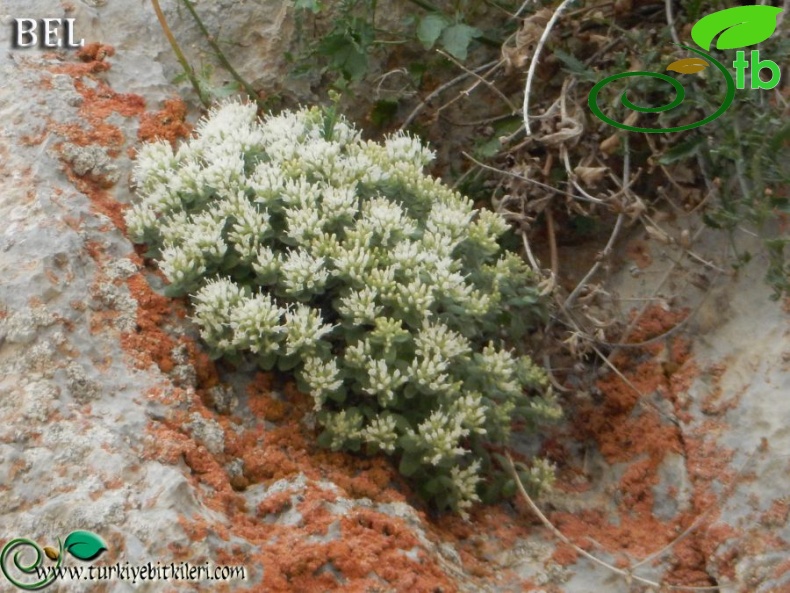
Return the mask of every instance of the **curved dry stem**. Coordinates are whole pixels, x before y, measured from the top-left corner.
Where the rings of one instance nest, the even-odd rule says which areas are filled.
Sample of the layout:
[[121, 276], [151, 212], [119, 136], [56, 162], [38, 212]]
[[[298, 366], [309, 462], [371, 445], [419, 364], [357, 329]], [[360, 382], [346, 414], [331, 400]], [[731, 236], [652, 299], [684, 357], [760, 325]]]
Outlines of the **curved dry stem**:
[[522, 230], [521, 235], [525, 251], [530, 264], [536, 273], [541, 274], [541, 270], [539, 265], [533, 254], [528, 241], [526, 234], [526, 232]]
[[562, 13], [572, 0], [563, 0], [548, 22], [538, 42], [530, 64], [525, 85], [524, 99], [522, 111], [525, 129], [527, 136], [531, 135], [531, 130], [529, 122], [529, 100], [531, 92], [532, 83], [540, 55], [554, 25]]
[[677, 32], [675, 29], [675, 22], [673, 12], [672, 4], [672, 0], [665, 0], [665, 8], [667, 24], [670, 30], [671, 35], [673, 42], [677, 45], [681, 45]]
[[598, 271], [602, 265], [602, 262], [611, 254], [613, 246], [619, 235], [621, 229], [625, 220], [625, 214], [620, 213], [617, 218], [614, 228], [606, 245], [599, 258], [584, 277], [578, 284], [562, 305], [563, 309], [568, 310], [572, 305], [580, 293], [590, 280]]
[[157, 19], [176, 57], [197, 94], [202, 104], [206, 107], [210, 106], [210, 100], [206, 97], [196, 76], [193, 69], [187, 60], [180, 47], [167, 22], [158, 0], [151, 0]]
[[433, 100], [446, 90], [458, 84], [472, 75], [469, 73], [479, 73], [498, 64], [500, 60], [494, 60], [474, 69], [469, 72], [465, 72], [440, 86], [432, 92], [424, 99], [417, 106], [409, 115], [400, 127], [401, 130], [405, 130], [427, 106]]
[[[621, 229], [625, 220], [625, 214], [620, 212], [616, 220], [614, 228], [606, 245], [601, 255], [585, 276], [578, 284], [562, 305], [563, 310], [567, 311], [590, 279], [595, 275], [602, 265], [602, 262], [611, 254], [614, 244], [618, 237]], [[630, 182], [630, 152], [628, 146], [628, 137], [625, 135], [624, 146], [624, 158], [622, 192], [628, 195]]]
[[[480, 83], [484, 84], [494, 93], [501, 98], [504, 103], [511, 109], [511, 114], [518, 114], [518, 109], [502, 91], [501, 91], [490, 81], [483, 76], [468, 68], [448, 53], [440, 49], [436, 49], [438, 53], [474, 78]], [[474, 90], [475, 86], [465, 90], [460, 94], [468, 96]], [[486, 75], [490, 75], [496, 68], [492, 68]]]
[[259, 109], [264, 110], [266, 106], [256, 91], [249, 82], [241, 76], [229, 62], [216, 41], [214, 36], [210, 34], [189, 0], [182, 0], [184, 5], [190, 13], [202, 33], [222, 65], [245, 91], [252, 100], [255, 101]]
[[546, 217], [546, 221], [550, 252], [550, 258], [551, 272], [554, 277], [558, 277], [558, 272], [559, 264], [558, 260], [557, 243], [556, 238], [553, 213], [551, 209], [551, 204], [545, 209]]
[[569, 152], [563, 143], [560, 148], [561, 157], [567, 174], [570, 181], [574, 188], [580, 192], [583, 196], [575, 198], [581, 200], [600, 205], [605, 205], [605, 201], [595, 197], [586, 192], [575, 179], [569, 158]]
[[[633, 565], [627, 570], [618, 568], [586, 551], [574, 543], [566, 536], [545, 516], [526, 491], [508, 452], [504, 452], [509, 465], [508, 469], [517, 486], [519, 492], [532, 511], [549, 531], [561, 541], [572, 548], [575, 552], [596, 564], [624, 578], [629, 582], [634, 581], [663, 590], [694, 591], [720, 591], [720, 586], [695, 586], [667, 585], [633, 574]], [[681, 538], [677, 538], [670, 546], [675, 545]], [[680, 537], [685, 537], [686, 533]]]
[[562, 190], [541, 182], [510, 171], [496, 168], [486, 164], [476, 159], [466, 152], [462, 151], [462, 155], [481, 168], [535, 185], [547, 191], [557, 194], [572, 198], [576, 197], [572, 193]]

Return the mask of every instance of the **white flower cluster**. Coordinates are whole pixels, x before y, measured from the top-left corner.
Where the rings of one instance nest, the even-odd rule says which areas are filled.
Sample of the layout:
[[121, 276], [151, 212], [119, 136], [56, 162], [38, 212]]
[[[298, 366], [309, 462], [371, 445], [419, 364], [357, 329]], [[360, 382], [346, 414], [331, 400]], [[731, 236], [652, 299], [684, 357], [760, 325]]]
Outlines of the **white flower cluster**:
[[[334, 448], [364, 444], [382, 452], [399, 454], [450, 479], [445, 493], [452, 507], [462, 511], [475, 501], [481, 463], [471, 455], [473, 440], [507, 434], [518, 401], [527, 399], [525, 389], [542, 387], [545, 381], [526, 358], [519, 359], [489, 340], [499, 336], [502, 311], [520, 314], [506, 295], [534, 289], [527, 268], [512, 255], [499, 256], [498, 238], [508, 229], [504, 220], [494, 212], [474, 210], [472, 201], [422, 171], [434, 155], [416, 139], [400, 132], [379, 143], [364, 140], [346, 121], [315, 108], [257, 119], [255, 105], [229, 102], [213, 110], [197, 127], [195, 136], [176, 150], [162, 141], [146, 145], [138, 153], [134, 179], [141, 198], [125, 215], [132, 240], [147, 243], [169, 283], [170, 293], [192, 295], [195, 320], [214, 355], [253, 355], [264, 368], [295, 369], [301, 387], [310, 393], [326, 433], [325, 443]], [[554, 402], [533, 397], [532, 414], [550, 417], [559, 410]]]

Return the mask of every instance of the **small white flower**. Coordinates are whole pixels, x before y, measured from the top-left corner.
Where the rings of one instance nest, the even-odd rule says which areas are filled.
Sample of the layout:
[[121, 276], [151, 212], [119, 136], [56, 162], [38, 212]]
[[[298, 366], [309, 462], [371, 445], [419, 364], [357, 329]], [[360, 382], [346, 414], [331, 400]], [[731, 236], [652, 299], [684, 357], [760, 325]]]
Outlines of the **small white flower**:
[[371, 359], [372, 347], [368, 339], [364, 339], [346, 347], [345, 351], [344, 362], [349, 367], [361, 368], [367, 366]]
[[230, 328], [231, 311], [242, 302], [243, 296], [241, 289], [234, 283], [224, 277], [210, 281], [197, 292], [192, 298], [194, 305], [194, 319], [201, 328], [201, 334], [204, 340], [211, 344], [215, 344], [219, 339], [224, 339], [225, 330]]
[[269, 246], [262, 245], [258, 247], [254, 260], [251, 263], [253, 269], [258, 276], [259, 282], [269, 284], [273, 283], [278, 276], [282, 261], [279, 253], [275, 253]]
[[176, 166], [178, 161], [169, 142], [159, 140], [144, 145], [138, 150], [133, 171], [133, 179], [138, 186], [144, 189], [149, 188], [156, 184], [165, 183]]
[[409, 236], [416, 230], [412, 221], [405, 217], [402, 208], [396, 204], [384, 198], [375, 198], [363, 203], [362, 216], [356, 225], [359, 230], [368, 230], [384, 244], [389, 244], [391, 237]]
[[394, 399], [396, 390], [406, 382], [407, 378], [397, 369], [390, 368], [384, 360], [378, 359], [368, 361], [367, 368], [368, 375], [366, 385], [362, 388], [371, 395], [377, 396], [379, 403], [382, 407], [387, 407]]
[[351, 184], [338, 187], [329, 186], [322, 189], [321, 212], [323, 218], [328, 221], [343, 221], [350, 222], [357, 216], [359, 205], [359, 199], [355, 184]]
[[178, 247], [167, 243], [161, 253], [161, 258], [159, 264], [160, 269], [171, 284], [176, 285], [186, 285], [198, 278], [206, 271], [206, 263], [202, 252], [191, 245]]
[[286, 257], [281, 266], [283, 284], [288, 294], [298, 296], [307, 293], [316, 293], [322, 289], [328, 277], [328, 272], [324, 267], [325, 263], [322, 257], [314, 257], [302, 250], [292, 250]]
[[409, 370], [409, 378], [413, 383], [429, 393], [434, 394], [443, 394], [450, 395], [459, 390], [461, 386], [461, 381], [453, 382], [447, 372], [448, 368], [448, 364], [446, 360], [442, 360], [437, 356], [431, 357], [419, 357], [414, 359], [410, 365]]
[[453, 401], [451, 408], [454, 414], [458, 416], [461, 420], [461, 424], [473, 433], [482, 434], [487, 434], [485, 426], [486, 420], [486, 412], [488, 408], [483, 402], [483, 395], [479, 392], [474, 391], [463, 394]]
[[481, 376], [485, 377], [486, 382], [492, 387], [504, 393], [519, 397], [523, 390], [517, 379], [516, 373], [517, 367], [516, 360], [511, 353], [503, 350], [497, 350], [491, 342], [484, 349], [479, 358], [478, 366]]
[[293, 242], [298, 245], [306, 245], [323, 231], [324, 223], [323, 216], [316, 205], [289, 208], [284, 211], [287, 227], [286, 233]]
[[337, 309], [339, 313], [357, 325], [373, 323], [383, 309], [381, 305], [377, 303], [378, 292], [370, 286], [366, 286], [358, 290], [352, 290], [347, 296], [340, 298]]
[[362, 431], [363, 438], [368, 442], [376, 445], [382, 450], [390, 454], [395, 451], [398, 435], [396, 431], [396, 421], [394, 417], [390, 415], [384, 415], [374, 418]]
[[344, 409], [337, 413], [329, 413], [324, 423], [325, 427], [332, 437], [330, 447], [334, 450], [339, 450], [349, 441], [359, 438], [361, 436], [363, 419], [360, 413], [350, 413]]
[[457, 505], [459, 512], [464, 519], [468, 519], [467, 509], [475, 502], [479, 502], [480, 499], [476, 491], [477, 486], [482, 480], [479, 474], [480, 468], [480, 460], [474, 460], [467, 468], [461, 469], [457, 466], [450, 468], [450, 475], [457, 500]]
[[433, 286], [419, 278], [416, 278], [407, 284], [399, 283], [396, 287], [396, 292], [395, 301], [400, 309], [407, 313], [413, 313], [426, 318], [432, 315], [430, 308], [435, 300]]
[[298, 304], [286, 313], [286, 342], [288, 355], [301, 351], [307, 353], [311, 353], [322, 338], [336, 327], [324, 324], [320, 314], [318, 311], [306, 305]]
[[428, 216], [426, 223], [426, 230], [433, 233], [448, 235], [452, 241], [461, 239], [466, 233], [471, 220], [474, 214], [472, 207], [471, 201], [465, 201], [458, 204], [453, 204], [439, 203], [435, 204]]
[[310, 387], [311, 394], [315, 400], [314, 411], [320, 411], [328, 395], [342, 387], [343, 381], [339, 378], [340, 372], [335, 360], [326, 361], [316, 357], [310, 356], [305, 359], [304, 365], [302, 371], [302, 376]]
[[136, 204], [125, 213], [125, 220], [127, 227], [127, 231], [132, 241], [138, 243], [144, 241], [147, 234], [155, 229], [157, 224], [157, 212], [149, 205], [145, 203]]
[[408, 163], [412, 163], [420, 167], [424, 167], [432, 161], [435, 156], [433, 152], [427, 148], [423, 146], [419, 140], [402, 132], [399, 132], [389, 137], [385, 140], [384, 145], [388, 158], [393, 161], [403, 161]]
[[254, 193], [254, 201], [265, 205], [274, 204], [278, 201], [285, 184], [285, 179], [281, 168], [275, 164], [267, 161], [262, 161], [257, 165], [252, 173], [247, 180], [248, 187], [252, 189]]
[[357, 283], [364, 283], [367, 269], [374, 264], [374, 260], [371, 250], [364, 245], [356, 244], [350, 245], [341, 245], [337, 253], [332, 262], [334, 266], [333, 275], [346, 278]]
[[435, 409], [430, 416], [418, 426], [417, 434], [423, 446], [428, 451], [424, 455], [425, 462], [436, 466], [445, 461], [450, 461], [459, 456], [465, 455], [468, 451], [459, 445], [460, 439], [468, 435], [470, 431], [461, 425], [460, 419], [441, 409]]
[[417, 354], [428, 357], [435, 355], [444, 360], [451, 360], [468, 355], [471, 351], [471, 343], [459, 333], [449, 329], [445, 324], [425, 320], [414, 340]]
[[240, 349], [248, 349], [254, 353], [261, 353], [265, 354], [279, 350], [279, 337], [286, 330], [280, 322], [285, 310], [279, 307], [269, 295], [257, 294], [251, 298], [245, 299], [231, 309], [227, 322], [234, 332], [233, 345]]

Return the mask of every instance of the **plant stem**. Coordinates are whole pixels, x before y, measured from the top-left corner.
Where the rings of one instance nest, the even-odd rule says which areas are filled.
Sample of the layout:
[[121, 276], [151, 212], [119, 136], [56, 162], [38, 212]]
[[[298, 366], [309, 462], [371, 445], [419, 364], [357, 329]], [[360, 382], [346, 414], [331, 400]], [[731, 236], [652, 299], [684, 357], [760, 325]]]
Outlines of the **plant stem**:
[[181, 0], [194, 19], [197, 25], [222, 65], [231, 75], [244, 89], [251, 99], [255, 101], [260, 110], [265, 110], [266, 106], [250, 83], [245, 80], [233, 67], [227, 59], [216, 41], [214, 36], [210, 34], [189, 0]]
[[187, 77], [188, 77], [198, 96], [202, 104], [207, 108], [211, 103], [205, 95], [195, 74], [194, 71], [184, 55], [179, 45], [167, 23], [158, 0], [151, 0], [155, 12], [160, 25]]

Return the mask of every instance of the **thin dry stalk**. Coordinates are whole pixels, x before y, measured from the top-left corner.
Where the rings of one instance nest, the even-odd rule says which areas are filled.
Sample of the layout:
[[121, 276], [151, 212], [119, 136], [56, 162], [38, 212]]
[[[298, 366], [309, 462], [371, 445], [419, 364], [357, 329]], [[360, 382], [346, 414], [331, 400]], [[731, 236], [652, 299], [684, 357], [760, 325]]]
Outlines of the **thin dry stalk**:
[[181, 0], [195, 21], [198, 27], [222, 65], [245, 91], [251, 100], [255, 101], [259, 109], [265, 110], [265, 104], [260, 98], [259, 94], [251, 85], [248, 81], [241, 76], [229, 62], [216, 41], [215, 37], [208, 31], [203, 22], [195, 10], [190, 0]]
[[675, 29], [675, 22], [673, 12], [672, 4], [672, 0], [665, 0], [665, 6], [666, 18], [673, 42], [677, 45], [681, 44], [676, 30]]
[[[515, 114], [518, 113], [518, 109], [503, 92], [499, 90], [493, 83], [474, 71], [468, 68], [449, 54], [441, 49], [437, 49], [437, 52], [461, 69], [476, 79], [481, 83], [485, 85], [494, 93], [502, 99], [511, 110], [511, 114]], [[471, 87], [462, 92], [463, 95], [467, 96], [473, 91], [475, 87]], [[495, 69], [493, 68], [485, 75], [490, 75]]]
[[[420, 102], [409, 115], [399, 129], [405, 130], [429, 104], [432, 100], [439, 96], [445, 91], [466, 79], [471, 75], [467, 72], [464, 73], [438, 87]], [[471, 70], [471, 72], [477, 73], [481, 72], [498, 64], [499, 60], [494, 60], [479, 67]]]
[[466, 152], [460, 153], [476, 165], [484, 169], [529, 183], [535, 185], [540, 188], [550, 192], [572, 198], [576, 197], [572, 193], [562, 190], [541, 182], [510, 171], [496, 168], [486, 164], [476, 159]]
[[552, 273], [554, 277], [558, 277], [558, 270], [559, 266], [554, 221], [553, 213], [550, 205], [545, 209], [546, 217], [547, 232], [549, 241], [551, 273]]
[[197, 94], [202, 104], [206, 107], [210, 106], [210, 101], [206, 96], [191, 66], [184, 55], [167, 22], [158, 0], [151, 0], [158, 21], [176, 57]]
[[[529, 495], [523, 485], [510, 455], [506, 451], [505, 455], [509, 465], [508, 469], [516, 484], [519, 492], [532, 511], [550, 532], [561, 541], [572, 548], [575, 552], [596, 564], [622, 577], [629, 583], [634, 581], [663, 590], [694, 591], [720, 591], [720, 586], [695, 586], [665, 585], [632, 573], [634, 566], [630, 566], [628, 570], [618, 568], [588, 552], [575, 544], [556, 527], [551, 522], [542, 512]], [[687, 536], [686, 532], [680, 536], [669, 547], [661, 550], [661, 554], [676, 544], [681, 538]], [[694, 527], [698, 527], [699, 523], [695, 522]]]
[[[582, 280], [575, 288], [562, 305], [562, 309], [566, 311], [571, 307], [576, 298], [589, 281], [597, 272], [603, 264], [604, 260], [609, 257], [625, 220], [625, 214], [620, 212], [616, 220], [614, 228], [606, 245], [598, 260], [591, 268]], [[628, 137], [625, 135], [624, 146], [624, 161], [623, 172], [622, 191], [627, 193], [630, 184], [629, 180], [630, 174], [630, 152], [628, 146]]]
[[524, 99], [522, 111], [525, 129], [527, 136], [531, 135], [531, 130], [529, 122], [529, 100], [531, 92], [532, 83], [540, 55], [552, 29], [561, 14], [572, 0], [563, 0], [548, 22], [539, 40], [532, 58], [528, 72], [525, 87]]

